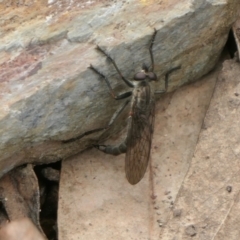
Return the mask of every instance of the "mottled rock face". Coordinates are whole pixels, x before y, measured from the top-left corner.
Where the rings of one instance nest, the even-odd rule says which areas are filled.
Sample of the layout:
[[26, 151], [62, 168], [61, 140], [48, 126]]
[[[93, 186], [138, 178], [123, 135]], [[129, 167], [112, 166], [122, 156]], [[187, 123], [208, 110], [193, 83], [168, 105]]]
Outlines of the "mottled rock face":
[[[196, 80], [214, 67], [227, 38], [228, 32], [232, 24], [236, 20], [239, 4], [239, 0], [219, 1], [174, 1], [115, 1], [58, 1], [54, 0], [44, 1], [1, 1], [0, 6], [1, 19], [0, 64], [0, 96], [1, 100], [0, 119], [0, 147], [1, 151], [0, 162], [0, 176], [17, 165], [28, 162], [48, 162], [63, 159], [84, 149], [101, 136], [102, 132], [87, 136], [72, 144], [62, 144], [60, 140], [75, 137], [89, 130], [105, 126], [120, 103], [112, 100], [103, 81], [88, 69], [90, 62], [108, 76], [115, 92], [126, 89], [113, 67], [107, 63], [104, 57], [96, 52], [94, 48], [98, 44], [108, 51], [116, 61], [123, 74], [130, 79], [141, 66], [144, 61], [147, 65], [150, 61], [147, 47], [154, 28], [158, 30], [153, 49], [154, 53], [156, 74], [160, 77], [164, 72], [174, 66], [181, 65], [182, 69], [171, 77], [168, 89], [173, 90], [185, 83]], [[159, 80], [158, 89], [162, 86]]]

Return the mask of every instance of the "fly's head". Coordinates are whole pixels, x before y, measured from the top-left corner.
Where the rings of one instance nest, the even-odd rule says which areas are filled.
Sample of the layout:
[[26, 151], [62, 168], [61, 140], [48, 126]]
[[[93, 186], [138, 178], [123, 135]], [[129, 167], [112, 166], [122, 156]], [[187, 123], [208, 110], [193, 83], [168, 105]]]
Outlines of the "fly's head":
[[144, 64], [142, 66], [142, 70], [134, 75], [134, 80], [137, 81], [156, 81], [157, 79], [157, 77], [155, 73], [151, 71], [149, 71], [149, 67], [146, 66], [148, 65]]

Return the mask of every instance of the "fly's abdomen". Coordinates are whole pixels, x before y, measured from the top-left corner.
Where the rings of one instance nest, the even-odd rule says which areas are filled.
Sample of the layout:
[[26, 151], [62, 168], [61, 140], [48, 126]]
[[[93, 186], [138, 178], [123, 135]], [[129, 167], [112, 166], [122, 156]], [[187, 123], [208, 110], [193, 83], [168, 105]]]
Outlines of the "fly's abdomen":
[[118, 145], [98, 145], [98, 148], [99, 150], [104, 152], [105, 153], [113, 155], [118, 155], [124, 153], [126, 153], [127, 148], [126, 144], [126, 140]]

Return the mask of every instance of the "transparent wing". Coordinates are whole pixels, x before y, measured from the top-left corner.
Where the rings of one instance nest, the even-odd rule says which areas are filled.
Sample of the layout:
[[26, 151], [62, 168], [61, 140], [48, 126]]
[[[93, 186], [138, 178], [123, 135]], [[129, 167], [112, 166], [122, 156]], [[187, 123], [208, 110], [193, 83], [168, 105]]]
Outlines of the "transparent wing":
[[[150, 94], [145, 95], [146, 99], [140, 99], [136, 97], [132, 105], [132, 112], [129, 121], [127, 139], [127, 149], [125, 161], [125, 167], [126, 177], [131, 184], [137, 184], [143, 177], [146, 171], [148, 165], [150, 154], [152, 140], [152, 136], [154, 127], [155, 105], [154, 96], [149, 90], [150, 86], [146, 86], [143, 90]], [[144, 108], [139, 107], [139, 104], [136, 103], [146, 101], [146, 104]]]

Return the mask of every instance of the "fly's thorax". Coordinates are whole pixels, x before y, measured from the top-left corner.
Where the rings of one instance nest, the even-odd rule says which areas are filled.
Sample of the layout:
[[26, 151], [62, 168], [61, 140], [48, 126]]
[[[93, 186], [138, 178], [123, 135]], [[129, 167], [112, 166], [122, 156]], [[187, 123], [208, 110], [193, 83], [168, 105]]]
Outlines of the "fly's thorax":
[[151, 86], [150, 87], [151, 89], [155, 89], [155, 86], [157, 81], [150, 81], [148, 79], [139, 81], [132, 80], [132, 82], [134, 86], [134, 88], [143, 87]]
[[134, 109], [136, 107], [144, 112], [145, 111], [147, 110], [150, 103], [153, 95], [153, 91], [148, 81], [144, 80], [142, 81], [138, 81], [135, 85], [134, 89], [133, 90], [132, 107]]

